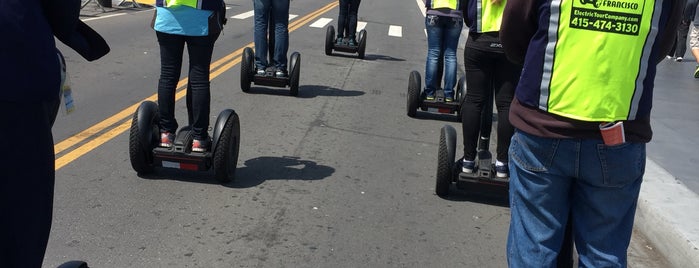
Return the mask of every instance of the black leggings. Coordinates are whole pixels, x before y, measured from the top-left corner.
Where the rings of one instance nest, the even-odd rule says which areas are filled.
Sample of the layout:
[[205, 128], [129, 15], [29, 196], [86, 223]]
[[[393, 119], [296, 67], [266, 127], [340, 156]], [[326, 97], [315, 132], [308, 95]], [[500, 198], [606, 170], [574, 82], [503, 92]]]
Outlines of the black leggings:
[[357, 27], [357, 15], [359, 6], [361, 0], [339, 0], [339, 5], [338, 32], [338, 37], [346, 37], [355, 38], [356, 31]]
[[[508, 163], [508, 149], [514, 130], [508, 119], [509, 107], [514, 95], [514, 91], [519, 79], [521, 67], [508, 61], [504, 53], [490, 52], [466, 47], [464, 54], [464, 59], [467, 89], [465, 100], [461, 107], [464, 150], [464, 159], [469, 160], [474, 160], [476, 156], [477, 144], [479, 140], [479, 134], [482, 126], [483, 136], [490, 136], [492, 122], [482, 122], [484, 104], [488, 101], [492, 101], [492, 96], [494, 92], [497, 111], [497, 140], [496, 159], [504, 163]], [[492, 111], [486, 111], [487, 120], [492, 118]]]

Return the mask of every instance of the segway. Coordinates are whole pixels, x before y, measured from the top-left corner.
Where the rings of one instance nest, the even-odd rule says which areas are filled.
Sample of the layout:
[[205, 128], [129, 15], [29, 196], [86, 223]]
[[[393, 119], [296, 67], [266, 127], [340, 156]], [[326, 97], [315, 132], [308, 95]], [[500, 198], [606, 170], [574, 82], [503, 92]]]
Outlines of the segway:
[[325, 50], [325, 54], [329, 56], [333, 54], [333, 50], [340, 52], [349, 53], [353, 54], [357, 53], [359, 59], [364, 59], [365, 55], [367, 34], [366, 30], [362, 29], [358, 34], [358, 39], [356, 45], [350, 45], [347, 40], [343, 40], [340, 44], [336, 44], [335, 40], [335, 36], [336, 36], [334, 27], [331, 25], [328, 26], [326, 31]]
[[[193, 139], [193, 133], [191, 125], [193, 121], [191, 112], [188, 113], [190, 125], [182, 127], [177, 131], [173, 146], [169, 148], [159, 147], [160, 138], [158, 105], [151, 101], [145, 101], [139, 106], [134, 114], [130, 130], [129, 145], [130, 162], [134, 170], [140, 174], [147, 174], [153, 172], [155, 167], [160, 167], [194, 171], [205, 171], [213, 169], [217, 180], [223, 183], [231, 181], [234, 177], [237, 164], [240, 141], [240, 129], [239, 118], [235, 111], [231, 109], [222, 110], [213, 126], [213, 132], [210, 149], [206, 152], [195, 152], [191, 150]], [[187, 98], [188, 111], [191, 111], [191, 95], [188, 91]]]
[[444, 54], [440, 53], [439, 59], [435, 83], [434, 87], [435, 89], [435, 100], [426, 100], [426, 94], [422, 89], [421, 83], [422, 81], [419, 71], [414, 70], [410, 72], [407, 96], [407, 115], [412, 118], [416, 118], [418, 108], [422, 111], [443, 114], [456, 114], [457, 121], [461, 121], [460, 108], [464, 101], [463, 97], [466, 91], [466, 85], [464, 76], [459, 78], [454, 93], [454, 100], [451, 102], [446, 102], [444, 91], [441, 86], [442, 82], [444, 63]]
[[[254, 57], [254, 52], [250, 47], [246, 47], [243, 51], [242, 57], [240, 78], [241, 88], [242, 92], [249, 92], [252, 83], [259, 85], [274, 87], [290, 87], [290, 96], [298, 96], [300, 69], [301, 58], [299, 52], [293, 52], [289, 59], [289, 71], [287, 77], [275, 77], [275, 70], [273, 66], [267, 67], [264, 74], [258, 75]], [[268, 63], [273, 64], [275, 39], [274, 34], [274, 23], [273, 16], [270, 15], [268, 30]]]

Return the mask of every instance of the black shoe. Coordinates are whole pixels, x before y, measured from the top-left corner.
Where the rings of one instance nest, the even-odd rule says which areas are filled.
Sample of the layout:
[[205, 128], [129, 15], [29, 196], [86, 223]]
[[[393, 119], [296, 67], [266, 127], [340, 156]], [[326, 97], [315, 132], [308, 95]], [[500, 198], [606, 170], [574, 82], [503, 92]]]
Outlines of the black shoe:
[[342, 45], [343, 43], [343, 37], [339, 36], [338, 36], [335, 42], [336, 45]]
[[275, 73], [275, 77], [279, 78], [283, 78], [287, 77], [287, 71], [284, 69], [278, 68]]
[[349, 46], [357, 46], [357, 43], [354, 37], [350, 37], [348, 43]]

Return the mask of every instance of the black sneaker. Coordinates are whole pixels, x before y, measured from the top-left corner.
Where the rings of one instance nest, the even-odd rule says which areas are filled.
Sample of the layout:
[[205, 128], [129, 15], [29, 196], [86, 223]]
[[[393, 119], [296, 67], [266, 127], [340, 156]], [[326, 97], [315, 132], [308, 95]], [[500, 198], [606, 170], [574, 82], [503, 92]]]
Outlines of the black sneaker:
[[496, 163], [495, 169], [496, 173], [496, 177], [501, 178], [508, 178], [509, 176], [509, 169], [508, 164], [501, 165], [497, 165]]
[[349, 46], [357, 46], [357, 42], [356, 42], [355, 38], [351, 37], [350, 36], [348, 43]]
[[336, 45], [342, 45], [343, 43], [343, 37], [339, 36], [338, 36], [335, 42]]

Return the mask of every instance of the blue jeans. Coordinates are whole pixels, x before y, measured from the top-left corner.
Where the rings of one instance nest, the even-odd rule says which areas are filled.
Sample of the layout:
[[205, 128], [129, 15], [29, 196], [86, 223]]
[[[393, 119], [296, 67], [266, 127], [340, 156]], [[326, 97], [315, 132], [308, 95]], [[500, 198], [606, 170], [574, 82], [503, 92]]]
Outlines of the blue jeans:
[[605, 146], [601, 140], [560, 139], [537, 137], [517, 130], [512, 138], [509, 154], [510, 160], [510, 194], [511, 220], [507, 246], [509, 267], [555, 267], [557, 254], [560, 250], [569, 213], [571, 213], [574, 239], [579, 256], [580, 267], [627, 267], [627, 250], [631, 236], [636, 206], [645, 167], [645, 143], [626, 143], [615, 146]]
[[289, 0], [254, 0], [254, 32], [255, 54], [255, 61], [257, 69], [264, 69], [270, 65], [267, 58], [268, 48], [268, 31], [270, 14], [274, 20], [274, 40], [275, 38], [274, 49], [273, 66], [279, 69], [286, 70], [287, 66], [288, 38]]
[[427, 15], [425, 19], [425, 26], [427, 31], [428, 43], [428, 50], [426, 63], [425, 80], [425, 92], [427, 96], [432, 96], [441, 83], [441, 77], [437, 77], [440, 60], [439, 59], [440, 55], [444, 54], [444, 89], [446, 97], [453, 97], [453, 93], [456, 82], [457, 63], [456, 52], [461, 31], [463, 24], [463, 19], [457, 18], [433, 15]]

